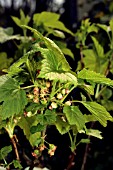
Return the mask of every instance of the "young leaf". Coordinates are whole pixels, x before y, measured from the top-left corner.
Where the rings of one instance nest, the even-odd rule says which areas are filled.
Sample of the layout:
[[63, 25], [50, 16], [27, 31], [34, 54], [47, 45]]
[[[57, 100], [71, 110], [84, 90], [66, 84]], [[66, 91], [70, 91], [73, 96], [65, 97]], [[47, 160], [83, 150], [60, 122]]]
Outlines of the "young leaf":
[[104, 56], [104, 49], [95, 37], [92, 36], [91, 38], [92, 38], [95, 48], [95, 51], [97, 55], [97, 57], [103, 58]]
[[77, 106], [64, 106], [63, 111], [65, 114], [68, 121], [70, 125], [76, 125], [78, 130], [78, 131], [82, 129], [83, 129], [83, 128], [85, 124], [85, 120], [83, 115]]
[[96, 66], [96, 59], [95, 55], [94, 50], [90, 49], [85, 49], [87, 50], [83, 50], [82, 52], [85, 57], [83, 59], [84, 65], [85, 63], [85, 68], [88, 68], [90, 70], [95, 70]]
[[47, 12], [45, 11], [41, 13], [35, 13], [33, 16], [33, 20], [34, 24], [36, 24], [38, 26], [42, 24], [42, 23], [45, 24], [46, 23], [47, 25], [47, 22], [49, 26], [49, 23], [54, 22], [56, 22], [58, 19], [59, 21], [60, 15], [52, 12]]
[[13, 61], [13, 58], [7, 58], [7, 53], [3, 52], [1, 52], [0, 55], [0, 70], [5, 69], [7, 69]]
[[12, 16], [13, 21], [20, 27], [22, 26], [20, 25], [28, 25], [29, 21], [30, 21], [30, 17], [28, 16], [29, 15], [25, 16], [23, 11], [20, 9], [20, 19], [16, 17]]
[[12, 150], [12, 146], [11, 145], [3, 147], [0, 151], [0, 160], [5, 159], [5, 158]]
[[74, 35], [70, 30], [66, 28], [64, 24], [60, 21], [59, 22], [60, 15], [52, 12], [44, 12], [46, 11], [43, 12], [39, 14], [34, 14], [33, 19], [35, 25], [36, 23], [36, 26], [44, 25], [44, 26], [46, 30], [46, 27], [55, 29], [59, 29], [60, 30], [68, 33], [72, 35]]
[[17, 160], [13, 160], [13, 164], [15, 168], [19, 168], [19, 170], [22, 169], [23, 169], [23, 168], [19, 161]]
[[113, 118], [112, 117], [103, 106], [95, 102], [82, 102], [84, 101], [80, 102], [90, 111], [96, 120], [100, 122], [100, 124], [102, 124], [105, 128], [107, 125], [107, 121], [110, 120], [108, 121], [113, 121]]
[[38, 51], [36, 49], [32, 49], [34, 50], [31, 50], [28, 52], [18, 60], [13, 64], [11, 65], [8, 71], [8, 74], [13, 75], [14, 75], [22, 71], [23, 70], [20, 66], [27, 62], [28, 57], [32, 55], [36, 52]]
[[113, 37], [113, 18], [112, 18], [109, 23], [112, 34], [112, 39]]
[[90, 139], [81, 139], [79, 143], [90, 143]]
[[81, 70], [78, 74], [78, 78], [87, 80], [88, 81], [96, 83], [104, 84], [109, 86], [113, 86], [113, 80], [109, 80], [111, 79], [105, 77], [104, 75], [97, 73], [96, 72], [85, 69]]
[[67, 49], [67, 44], [65, 42], [57, 41], [59, 40], [54, 40], [55, 44], [58, 45], [58, 46], [62, 51], [64, 54], [69, 56], [73, 59], [74, 59], [74, 55], [70, 49], [68, 47]]
[[5, 43], [6, 41], [13, 40], [13, 39], [20, 40], [21, 39], [20, 35], [9, 35], [6, 30], [7, 29], [9, 28], [3, 29], [5, 28], [0, 27], [0, 43]]
[[86, 123], [91, 122], [95, 121], [93, 122], [97, 121], [97, 120], [94, 115], [87, 114], [89, 115], [84, 114], [85, 122]]
[[24, 90], [20, 89], [20, 87], [18, 83], [15, 79], [11, 78], [6, 75], [0, 77], [0, 102], [3, 102], [1, 111], [2, 117], [2, 119], [5, 119], [10, 117], [11, 116], [15, 115], [20, 114], [20, 113], [24, 108], [27, 103], [26, 94]]
[[82, 84], [84, 85], [80, 84], [79, 87], [84, 90], [91, 95], [94, 95], [94, 87], [90, 85]]
[[98, 24], [96, 25], [105, 31], [108, 32], [108, 26], [103, 24]]
[[103, 138], [101, 135], [102, 132], [98, 131], [100, 130], [92, 129], [87, 129], [86, 132], [87, 135], [95, 137], [101, 139]]
[[[63, 54], [61, 50], [53, 41], [46, 37], [45, 37], [39, 32], [35, 29], [32, 28], [28, 26], [23, 25], [23, 27], [24, 27], [30, 30], [38, 36], [41, 40], [45, 42], [45, 46], [46, 45], [48, 49], [39, 47], [39, 45], [38, 47], [36, 43], [35, 47], [36, 49], [42, 53], [43, 53], [45, 59], [46, 57], [47, 59], [52, 61], [55, 65], [55, 69], [56, 67], [56, 65], [58, 69], [60, 65], [60, 69], [62, 66], [62, 70], [67, 71], [71, 70], [70, 69], [70, 67]], [[47, 58], [46, 56], [47, 54]], [[51, 56], [48, 56], [49, 55]]]

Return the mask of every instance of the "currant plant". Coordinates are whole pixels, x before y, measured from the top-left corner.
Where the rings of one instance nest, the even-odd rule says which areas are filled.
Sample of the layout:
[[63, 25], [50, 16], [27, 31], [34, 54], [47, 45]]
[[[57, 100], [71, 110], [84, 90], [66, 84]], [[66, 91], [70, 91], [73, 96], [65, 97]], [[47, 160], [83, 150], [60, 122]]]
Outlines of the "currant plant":
[[[17, 147], [17, 139], [14, 133], [15, 126], [19, 126], [23, 131], [34, 150], [32, 154], [33, 156], [38, 157], [44, 149], [47, 149], [50, 156], [54, 155], [54, 151], [58, 148], [52, 144], [47, 142], [46, 137], [46, 133], [48, 126], [55, 126], [61, 135], [68, 134], [70, 139], [70, 148], [72, 152], [75, 152], [77, 146], [81, 143], [86, 143], [90, 142], [87, 135], [93, 136], [102, 139], [101, 133], [98, 129], [88, 128], [87, 124], [90, 122], [98, 122], [105, 127], [107, 126], [107, 121], [113, 121], [112, 117], [101, 102], [100, 97], [101, 95], [105, 96], [104, 89], [109, 88], [109, 92], [113, 85], [113, 81], [100, 72], [97, 72], [86, 67], [78, 71], [73, 72], [62, 51], [55, 42], [46, 36], [44, 28], [48, 34], [55, 32], [52, 28], [59, 29], [60, 27], [62, 31], [72, 34], [69, 30], [64, 27], [59, 20], [59, 15], [54, 14], [54, 22], [49, 23], [44, 17], [45, 13], [40, 14], [42, 15], [37, 14], [37, 17], [34, 16], [34, 23], [38, 22], [37, 27], [33, 28], [26, 25], [21, 25], [22, 30], [30, 30], [32, 33], [32, 37], [36, 39], [31, 45], [28, 51], [23, 51], [23, 56], [9, 67], [5, 75], [0, 76], [0, 129], [5, 129], [8, 134], [15, 149], [16, 160], [20, 161], [19, 153]], [[78, 44], [82, 45], [82, 49], [80, 48], [82, 55], [85, 55], [84, 49], [86, 48], [85, 41], [88, 33], [96, 30], [97, 33], [98, 28], [87, 21], [86, 20], [86, 25], [82, 27], [83, 35], [81, 30], [76, 34], [80, 34], [84, 36], [84, 39], [78, 39]], [[99, 55], [102, 48], [97, 42], [95, 38], [92, 38], [93, 44]], [[78, 89], [80, 89], [81, 98], [76, 98], [73, 94]], [[86, 137], [78, 141], [76, 136], [81, 133], [86, 134]], [[37, 29], [42, 23], [43, 29], [39, 32]], [[52, 14], [48, 13], [50, 20]], [[88, 26], [89, 31], [84, 27]], [[86, 56], [82, 60], [85, 66], [84, 60]], [[102, 27], [99, 24], [98, 27]], [[87, 48], [86, 50], [92, 50]]]

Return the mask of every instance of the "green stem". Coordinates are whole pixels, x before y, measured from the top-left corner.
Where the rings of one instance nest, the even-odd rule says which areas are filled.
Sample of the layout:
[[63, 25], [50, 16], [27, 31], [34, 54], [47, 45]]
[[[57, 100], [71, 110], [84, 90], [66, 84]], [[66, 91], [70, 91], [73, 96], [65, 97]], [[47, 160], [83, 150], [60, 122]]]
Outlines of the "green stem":
[[73, 142], [72, 137], [69, 131], [68, 134], [71, 142], [71, 146]]
[[98, 93], [98, 95], [96, 99], [98, 99], [103, 91], [107, 88], [106, 87], [105, 85]]
[[69, 94], [71, 91], [72, 93], [72, 90], [77, 86], [73, 86], [70, 90], [69, 93], [66, 94], [61, 101], [62, 104], [66, 98]]
[[98, 84], [96, 89], [95, 98], [96, 100], [98, 97], [100, 87], [100, 84]]
[[30, 67], [29, 62], [30, 62], [29, 59], [27, 59], [26, 64], [31, 77], [33, 84], [34, 82], [34, 78]]
[[29, 85], [31, 86], [22, 87], [20, 88], [24, 90], [25, 89], [31, 88], [37, 86], [35, 85]]

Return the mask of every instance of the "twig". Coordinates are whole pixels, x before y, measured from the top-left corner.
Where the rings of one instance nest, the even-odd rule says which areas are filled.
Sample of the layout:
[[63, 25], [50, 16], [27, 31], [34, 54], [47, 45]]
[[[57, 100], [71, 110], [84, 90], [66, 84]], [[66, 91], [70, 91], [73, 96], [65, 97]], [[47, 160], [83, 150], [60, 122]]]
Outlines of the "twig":
[[[85, 168], [86, 163], [88, 154], [89, 147], [89, 143], [87, 143], [85, 149], [84, 157], [83, 158], [83, 162], [81, 168], [81, 170], [84, 170]], [[93, 127], [95, 123], [96, 122], [92, 122], [91, 125], [90, 129], [91, 128], [93, 128]], [[92, 136], [88, 136], [88, 139], [92, 138], [90, 137]]]
[[73, 151], [72, 153], [69, 157], [69, 162], [67, 168], [64, 170], [71, 170], [71, 168], [76, 164], [74, 163], [75, 153]]
[[20, 159], [17, 147], [15, 140], [15, 138], [17, 142], [17, 137], [16, 139], [14, 135], [11, 139], [11, 141], [13, 145], [16, 156], [16, 158], [19, 162], [20, 160]]
[[84, 67], [83, 56], [82, 50], [83, 48], [81, 44], [80, 49], [80, 57], [81, 69], [85, 68]]

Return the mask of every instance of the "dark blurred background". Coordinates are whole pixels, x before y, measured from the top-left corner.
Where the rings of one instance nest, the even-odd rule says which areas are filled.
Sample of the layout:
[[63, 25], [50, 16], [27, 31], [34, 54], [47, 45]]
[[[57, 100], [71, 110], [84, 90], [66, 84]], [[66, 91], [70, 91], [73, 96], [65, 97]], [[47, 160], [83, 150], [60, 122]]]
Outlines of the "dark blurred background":
[[[55, 12], [61, 14], [61, 18], [60, 19], [66, 26], [75, 33], [80, 24], [81, 20], [88, 17], [92, 22], [96, 22], [107, 23], [113, 15], [113, 0], [0, 0], [0, 26], [5, 28], [9, 27], [13, 27], [16, 32], [17, 34], [21, 30], [17, 29], [16, 25], [12, 20], [10, 16], [15, 16], [19, 17], [19, 9], [23, 9], [24, 13], [32, 17], [34, 13], [39, 13], [43, 11], [50, 11]], [[113, 170], [113, 144], [112, 133], [113, 127], [112, 123], [108, 123], [108, 127], [104, 129], [101, 126], [100, 128], [103, 132], [104, 140], [99, 140], [92, 138], [91, 142], [92, 141], [88, 151], [86, 166], [85, 170]], [[69, 157], [71, 160], [72, 155], [69, 149], [69, 142], [66, 135], [60, 136], [56, 131], [53, 127], [53, 129], [48, 130], [48, 141], [52, 142], [58, 146], [58, 149], [54, 157], [50, 158], [45, 157], [45, 165], [49, 165], [53, 170], [64, 170], [69, 164]], [[71, 166], [70, 169], [77, 170], [81, 170], [81, 166], [83, 162], [83, 160], [85, 149], [85, 143], [77, 148], [75, 159], [73, 160], [75, 164], [72, 168]], [[18, 138], [20, 138], [21, 144], [22, 147], [26, 147], [25, 142], [26, 144], [25, 138], [22, 136], [22, 132], [20, 130], [20, 134], [17, 134]], [[75, 41], [72, 37], [68, 42], [70, 48], [75, 52]], [[6, 136], [4, 137], [0, 135], [0, 143], [2, 142], [1, 146], [9, 140]]]

